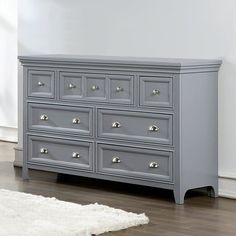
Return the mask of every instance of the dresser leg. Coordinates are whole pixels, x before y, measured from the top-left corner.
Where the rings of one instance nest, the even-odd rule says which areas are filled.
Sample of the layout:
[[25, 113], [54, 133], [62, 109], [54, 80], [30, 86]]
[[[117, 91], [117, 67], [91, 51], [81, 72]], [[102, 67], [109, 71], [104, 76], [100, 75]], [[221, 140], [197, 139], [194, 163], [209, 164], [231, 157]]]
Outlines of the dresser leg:
[[207, 186], [208, 195], [209, 197], [216, 198], [218, 197], [218, 187], [216, 186], [209, 186], [208, 188]]
[[23, 165], [22, 170], [22, 176], [23, 180], [29, 180], [29, 171], [27, 166]]
[[174, 193], [175, 203], [178, 204], [184, 204], [185, 191], [183, 192], [178, 191], [180, 190], [175, 190], [173, 191]]

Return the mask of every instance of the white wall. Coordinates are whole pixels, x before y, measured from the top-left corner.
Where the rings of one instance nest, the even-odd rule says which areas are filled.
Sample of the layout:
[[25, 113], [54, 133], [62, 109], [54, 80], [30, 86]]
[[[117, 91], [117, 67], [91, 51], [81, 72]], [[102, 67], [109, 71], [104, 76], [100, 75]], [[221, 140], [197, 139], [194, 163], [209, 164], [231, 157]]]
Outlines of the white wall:
[[0, 140], [17, 141], [17, 84], [17, 4], [17, 0], [0, 0], [0, 83], [1, 81], [0, 90]]
[[219, 175], [225, 178], [220, 178], [220, 190], [222, 195], [236, 196], [236, 160], [236, 110], [235, 106], [236, 98], [236, 16], [235, 12], [236, 6], [236, 0], [144, 0], [60, 0], [43, 0], [39, 1], [21, 0], [19, 7], [19, 54], [55, 53], [112, 55], [129, 56], [172, 57], [203, 58], [221, 58], [224, 62], [220, 72], [219, 85]]

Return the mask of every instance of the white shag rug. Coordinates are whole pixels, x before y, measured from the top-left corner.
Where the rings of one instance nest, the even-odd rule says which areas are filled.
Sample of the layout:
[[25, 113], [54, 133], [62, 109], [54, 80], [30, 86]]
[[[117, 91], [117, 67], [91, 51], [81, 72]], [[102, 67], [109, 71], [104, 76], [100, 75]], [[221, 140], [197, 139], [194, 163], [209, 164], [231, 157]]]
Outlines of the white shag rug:
[[18, 192], [0, 189], [0, 235], [3, 236], [87, 236], [96, 235], [111, 231], [115, 231], [138, 225], [147, 224], [150, 220], [143, 214], [136, 214], [98, 204], [82, 205], [61, 201], [54, 198], [49, 198]]

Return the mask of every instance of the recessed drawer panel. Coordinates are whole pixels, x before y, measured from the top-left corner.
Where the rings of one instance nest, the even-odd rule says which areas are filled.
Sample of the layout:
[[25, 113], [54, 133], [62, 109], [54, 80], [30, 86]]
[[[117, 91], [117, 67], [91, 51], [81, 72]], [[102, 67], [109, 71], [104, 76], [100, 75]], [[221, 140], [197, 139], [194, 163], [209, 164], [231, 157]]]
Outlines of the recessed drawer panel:
[[88, 100], [99, 100], [99, 101], [108, 99], [107, 98], [107, 86], [106, 79], [105, 75], [86, 75], [85, 78], [85, 98]]
[[34, 70], [28, 70], [27, 79], [28, 83], [27, 84], [28, 91], [28, 96], [32, 97], [49, 98], [55, 98], [55, 73], [54, 71]]
[[141, 76], [140, 79], [140, 105], [143, 106], [148, 106], [167, 107], [172, 107], [172, 78], [168, 77], [149, 77]]
[[71, 134], [78, 134], [83, 135], [92, 136], [93, 132], [93, 112], [92, 108], [82, 107], [65, 106], [51, 105], [30, 103], [28, 105], [28, 122], [30, 130], [39, 130], [44, 131], [59, 132]]
[[60, 98], [65, 99], [72, 99], [74, 100], [81, 99], [83, 95], [82, 92], [83, 91], [82, 84], [82, 75], [78, 73], [68, 72], [60, 72], [60, 77], [59, 75], [60, 83]]
[[109, 76], [109, 100], [112, 102], [116, 103], [133, 104], [133, 93], [134, 95], [133, 89], [134, 91], [133, 84], [133, 78], [132, 76], [114, 75], [113, 76]]
[[59, 95], [60, 99], [71, 100], [92, 101], [126, 104], [134, 104], [134, 76], [128, 75], [117, 75], [95, 74], [88, 74], [76, 72], [68, 72], [62, 71], [59, 73], [60, 95]]
[[71, 168], [76, 168], [89, 170], [93, 170], [93, 143], [85, 141], [71, 141], [60, 139], [54, 138], [50, 138], [35, 136], [28, 136], [28, 161], [33, 162], [56, 166], [61, 166]]
[[171, 182], [173, 174], [172, 173], [172, 159], [173, 153], [169, 151], [163, 151], [147, 148], [128, 147], [124, 145], [121, 146], [108, 144], [98, 144], [98, 158], [97, 162], [98, 164], [97, 168], [97, 172], [101, 173], [114, 175], [124, 177], [128, 177], [146, 179], [150, 179], [154, 181], [164, 181]]
[[98, 136], [105, 138], [111, 138], [131, 140], [138, 141], [147, 142], [151, 142], [167, 144], [172, 144], [172, 114], [159, 114], [143, 112], [137, 112], [114, 110], [102, 109], [98, 109]]

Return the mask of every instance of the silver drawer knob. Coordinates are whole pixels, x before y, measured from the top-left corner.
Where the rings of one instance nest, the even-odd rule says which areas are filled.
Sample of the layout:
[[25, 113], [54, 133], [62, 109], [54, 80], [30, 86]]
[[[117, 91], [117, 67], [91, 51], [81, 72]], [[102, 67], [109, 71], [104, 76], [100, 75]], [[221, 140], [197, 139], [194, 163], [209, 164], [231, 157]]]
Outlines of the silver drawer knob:
[[71, 82], [68, 86], [70, 90], [71, 89], [75, 88], [77, 87], [73, 84]]
[[79, 158], [80, 156], [79, 152], [73, 152], [72, 155], [73, 158]]
[[156, 132], [159, 130], [159, 126], [158, 128], [156, 125], [153, 125], [149, 126], [149, 131]]
[[40, 151], [41, 154], [47, 154], [48, 153], [48, 149], [44, 148], [41, 148]]
[[47, 121], [48, 120], [48, 116], [44, 114], [40, 116], [40, 120]]
[[120, 123], [116, 121], [117, 122], [113, 122], [112, 124], [112, 128], [120, 128], [121, 126], [121, 124]]
[[124, 89], [120, 87], [116, 87], [116, 92], [120, 92], [124, 91]]
[[152, 92], [153, 95], [160, 95], [160, 90], [154, 89]]
[[38, 86], [44, 86], [44, 83], [40, 81], [38, 82]]
[[98, 86], [94, 85], [92, 87], [91, 85], [91, 90], [94, 91], [98, 90], [100, 88]]
[[121, 161], [119, 157], [113, 157], [112, 162], [113, 163], [120, 163]]
[[159, 166], [159, 164], [155, 162], [150, 162], [149, 164], [149, 168], [158, 168]]
[[72, 123], [75, 124], [79, 124], [80, 123], [80, 119], [78, 118], [73, 118]]

